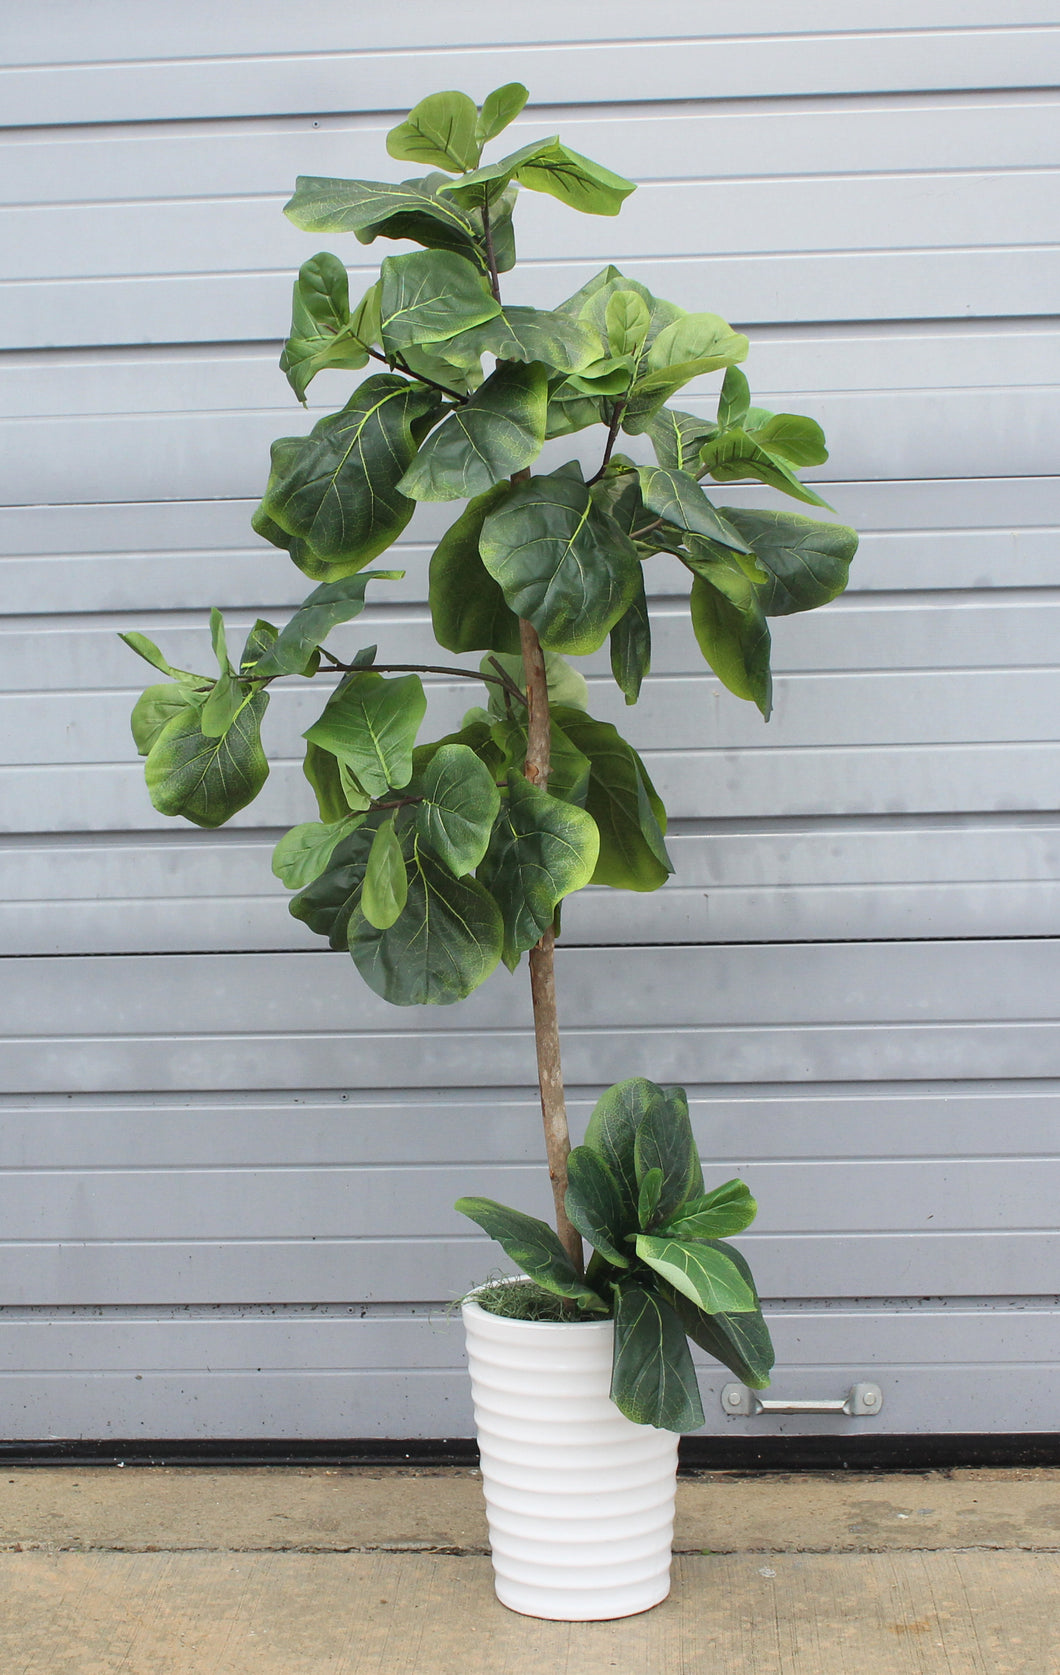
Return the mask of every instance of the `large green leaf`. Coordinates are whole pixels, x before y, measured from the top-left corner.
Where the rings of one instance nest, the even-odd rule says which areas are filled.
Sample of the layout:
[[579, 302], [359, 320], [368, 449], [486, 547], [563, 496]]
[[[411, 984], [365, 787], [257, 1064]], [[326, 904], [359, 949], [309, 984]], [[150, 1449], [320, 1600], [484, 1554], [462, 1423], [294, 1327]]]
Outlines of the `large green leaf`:
[[680, 1292], [708, 1314], [751, 1312], [757, 1305], [754, 1293], [725, 1249], [716, 1244], [680, 1240], [640, 1233], [635, 1241], [638, 1256]]
[[440, 645], [458, 654], [481, 649], [517, 654], [520, 643], [518, 619], [510, 610], [499, 585], [484, 567], [479, 550], [479, 538], [486, 517], [502, 503], [510, 489], [507, 484], [500, 484], [472, 500], [448, 530], [431, 556], [429, 572], [429, 600], [435, 638]]
[[426, 701], [421, 680], [415, 673], [390, 680], [372, 672], [347, 676], [328, 700], [322, 715], [303, 735], [311, 742], [347, 763], [356, 780], [370, 798], [384, 797], [389, 789], [406, 787], [412, 774], [412, 752], [416, 734], [425, 712]]
[[314, 653], [334, 627], [359, 615], [364, 606], [367, 584], [374, 580], [401, 580], [405, 571], [370, 571], [357, 574], [319, 587], [311, 593], [265, 653], [252, 664], [251, 671], [255, 677], [313, 673]]
[[630, 1421], [676, 1432], [695, 1430], [705, 1422], [694, 1366], [681, 1322], [662, 1297], [635, 1284], [618, 1287], [612, 1379], [610, 1393], [615, 1405]]
[[449, 194], [466, 206], [499, 191], [513, 179], [526, 188], [552, 195], [568, 206], [589, 214], [617, 215], [625, 198], [635, 189], [635, 184], [565, 146], [555, 136], [523, 146], [517, 152], [479, 169], [452, 183]]
[[635, 1139], [635, 1164], [638, 1183], [655, 1168], [661, 1171], [660, 1195], [656, 1207], [657, 1218], [665, 1223], [703, 1180], [688, 1113], [687, 1100], [683, 1090], [675, 1089], [663, 1095], [662, 1103], [653, 1104], [638, 1127]]
[[247, 698], [226, 733], [219, 737], [207, 737], [200, 728], [200, 710], [194, 705], [178, 711], [156, 736], [145, 762], [146, 781], [153, 806], [163, 814], [185, 817], [203, 828], [217, 828], [254, 799], [268, 777], [269, 767], [260, 742], [260, 724], [269, 700], [266, 692], [260, 692]]
[[291, 828], [275, 845], [272, 860], [272, 871], [290, 889], [303, 889], [326, 870], [338, 845], [363, 822], [364, 814], [349, 814], [332, 823], [306, 822]]
[[564, 377], [550, 379], [546, 440], [572, 434], [603, 421], [605, 409], [611, 404], [596, 396], [586, 395], [576, 380]]
[[638, 469], [642, 501], [647, 508], [668, 523], [688, 531], [708, 537], [720, 545], [742, 552], [749, 551], [745, 538], [719, 514], [692, 476], [680, 469], [647, 466]]
[[642, 573], [639, 584], [631, 605], [610, 631], [610, 658], [612, 673], [629, 706], [637, 702], [644, 678], [650, 670], [651, 656], [651, 629]]
[[744, 424], [750, 405], [750, 390], [746, 376], [735, 364], [727, 369], [720, 393], [717, 411], [717, 429], [722, 431]]
[[705, 442], [700, 451], [701, 464], [717, 481], [728, 482], [750, 479], [761, 481], [797, 499], [831, 510], [830, 505], [811, 488], [799, 480], [780, 451], [771, 451], [753, 434], [737, 426]]
[[794, 465], [806, 467], [822, 464], [828, 460], [828, 454], [823, 431], [817, 422], [805, 416], [783, 413], [769, 415], [765, 422], [754, 427], [754, 439], [771, 454], [779, 455]]
[[780, 615], [812, 609], [837, 597], [847, 585], [849, 565], [859, 544], [856, 531], [846, 526], [818, 521], [799, 514], [761, 509], [725, 508], [723, 514], [748, 544], [769, 579], [755, 587], [759, 603], [765, 615]]
[[485, 855], [500, 806], [500, 794], [489, 770], [467, 744], [449, 743], [442, 746], [409, 785], [409, 795], [421, 799], [414, 809], [414, 823], [421, 839], [457, 878], [475, 870]]
[[534, 946], [553, 922], [557, 904], [567, 895], [590, 882], [597, 859], [599, 838], [593, 819], [581, 809], [529, 783], [517, 770], [508, 775], [508, 792], [478, 875], [499, 905], [504, 920], [504, 960], [513, 969], [523, 952]]
[[523, 306], [503, 306], [496, 315], [482, 324], [454, 336], [445, 346], [445, 357], [459, 367], [476, 367], [483, 353], [493, 354], [498, 360], [541, 363], [557, 371], [576, 374], [588, 366], [601, 354], [602, 344], [593, 329], [561, 311], [549, 311]]
[[572, 1149], [567, 1159], [568, 1183], [565, 1199], [565, 1207], [568, 1218], [579, 1233], [613, 1266], [627, 1269], [630, 1264], [629, 1247], [624, 1244], [626, 1234], [636, 1230], [629, 1215], [622, 1188], [612, 1171], [594, 1148], [584, 1145]]
[[382, 998], [395, 1005], [452, 1004], [467, 997], [497, 968], [503, 948], [503, 929], [500, 911], [490, 894], [472, 878], [458, 879], [420, 843], [413, 826], [403, 834], [408, 876], [408, 896], [404, 910], [390, 928], [373, 927], [358, 908], [350, 915], [348, 935], [350, 951], [363, 979]]
[[611, 628], [634, 600], [640, 562], [632, 540], [595, 504], [587, 485], [567, 475], [535, 476], [517, 485], [499, 508], [486, 518], [479, 543], [483, 563], [502, 588], [511, 611], [533, 623], [543, 645], [562, 652], [587, 653], [600, 647]]
[[659, 1289], [675, 1310], [689, 1338], [732, 1371], [751, 1389], [768, 1387], [775, 1357], [769, 1331], [761, 1311], [750, 1268], [740, 1252], [731, 1246], [726, 1246], [726, 1253], [754, 1295], [756, 1306], [752, 1311], [708, 1315], [681, 1293], [661, 1282]]
[[737, 696], [754, 701], [767, 721], [772, 710], [772, 682], [770, 668], [770, 634], [762, 609], [752, 595], [744, 608], [737, 605], [704, 577], [697, 575], [693, 581], [690, 602], [693, 630], [704, 658], [724, 685]]
[[199, 710], [205, 695], [184, 683], [167, 682], [148, 687], [136, 702], [131, 717], [131, 729], [138, 754], [146, 756], [168, 723], [190, 709]]
[[724, 319], [712, 313], [686, 313], [659, 331], [648, 348], [641, 386], [642, 393], [667, 386], [678, 370], [694, 365], [698, 369], [687, 378], [726, 367], [746, 358], [749, 346], [746, 336], [734, 331]]
[[406, 905], [408, 884], [404, 852], [395, 831], [395, 815], [391, 815], [377, 827], [369, 853], [359, 901], [360, 908], [369, 924], [379, 930], [387, 930], [396, 920]]
[[280, 365], [299, 400], [304, 402], [306, 389], [317, 372], [328, 367], [355, 369], [367, 364], [369, 347], [379, 340], [378, 283], [371, 286], [351, 315], [347, 269], [335, 256], [322, 251], [302, 265], [293, 290], [291, 331], [280, 357]]
[[602, 1159], [618, 1182], [622, 1191], [627, 1213], [634, 1212], [638, 1197], [638, 1182], [635, 1158], [635, 1141], [638, 1128], [648, 1115], [666, 1105], [666, 1093], [647, 1078], [637, 1077], [625, 1080], [608, 1088], [597, 1101], [586, 1130], [584, 1143]]
[[[698, 469], [700, 448], [716, 428], [692, 414], [664, 406], [651, 417], [643, 429], [651, 441], [659, 466], [692, 474]], [[739, 370], [731, 367], [730, 372]]]
[[571, 1299], [585, 1312], [607, 1315], [608, 1306], [577, 1273], [553, 1229], [541, 1220], [482, 1197], [462, 1197], [453, 1207], [482, 1228], [531, 1279], [544, 1289], [556, 1295]]
[[295, 194], [284, 207], [285, 215], [303, 231], [353, 231], [361, 243], [370, 243], [378, 236], [412, 240], [425, 246], [458, 252], [474, 260], [476, 253], [476, 225], [465, 209], [448, 195], [438, 196], [438, 186], [451, 184], [445, 175], [435, 174], [398, 183], [298, 176]]
[[665, 848], [665, 812], [637, 752], [610, 725], [563, 706], [553, 716], [572, 744], [590, 761], [590, 775], [585, 805], [600, 831], [600, 856], [591, 882], [646, 892], [661, 887], [673, 869]]
[[321, 819], [327, 825], [343, 820], [352, 812], [363, 812], [368, 809], [371, 799], [360, 790], [355, 788], [335, 755], [307, 741], [303, 763], [304, 776], [314, 790]]
[[383, 346], [389, 354], [400, 353], [406, 348], [445, 342], [454, 335], [499, 314], [499, 305], [493, 297], [486, 277], [464, 256], [447, 251], [431, 250], [384, 258], [381, 267], [380, 321]]
[[272, 445], [273, 468], [260, 510], [267, 522], [257, 519], [254, 528], [275, 541], [270, 523], [306, 547], [305, 553], [282, 537], [276, 544], [287, 545], [295, 562], [321, 580], [334, 581], [361, 569], [395, 540], [410, 519], [416, 503], [396, 489], [397, 482], [415, 454], [417, 424], [437, 412], [438, 395], [404, 379], [386, 373], [365, 380], [340, 412], [320, 420], [306, 438], [282, 438]]
[[458, 407], [429, 435], [398, 484], [399, 490], [417, 500], [444, 501], [480, 495], [529, 465], [538, 456], [544, 439], [547, 398], [547, 375], [543, 365], [508, 362], [500, 366], [463, 405]]
[[[562, 311], [590, 325], [604, 340], [608, 340], [607, 311], [612, 297], [619, 293], [633, 293], [643, 301], [648, 309], [649, 323], [641, 349], [641, 357], [664, 329], [684, 317], [684, 311], [677, 305], [656, 297], [641, 282], [626, 277], [616, 266], [610, 265], [591, 279], [561, 305]], [[633, 373], [640, 363], [634, 357]]]
[[406, 119], [388, 132], [386, 139], [388, 153], [396, 159], [432, 165], [456, 173], [476, 168], [482, 143], [478, 135], [478, 111], [473, 101], [462, 92], [446, 91], [427, 96], [412, 109]]
[[757, 1205], [745, 1184], [740, 1179], [733, 1179], [710, 1192], [686, 1200], [659, 1231], [663, 1234], [681, 1239], [722, 1239], [743, 1231], [755, 1220]]
[[370, 817], [341, 840], [334, 850], [326, 869], [289, 902], [289, 912], [319, 935], [327, 937], [332, 948], [342, 951], [348, 947], [348, 929], [350, 918], [358, 904], [377, 826], [385, 816], [379, 815]]
[[528, 90], [521, 83], [512, 82], [493, 90], [484, 101], [478, 118], [478, 137], [483, 143], [497, 136], [521, 113], [529, 97]]

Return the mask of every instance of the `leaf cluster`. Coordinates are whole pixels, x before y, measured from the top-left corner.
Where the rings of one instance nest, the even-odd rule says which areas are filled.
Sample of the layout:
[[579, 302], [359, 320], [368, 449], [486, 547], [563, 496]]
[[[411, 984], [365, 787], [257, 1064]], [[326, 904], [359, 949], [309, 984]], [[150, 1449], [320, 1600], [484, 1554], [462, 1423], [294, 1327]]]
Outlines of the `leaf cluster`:
[[745, 1258], [725, 1241], [750, 1225], [758, 1208], [743, 1182], [734, 1179], [707, 1193], [692, 1133], [685, 1090], [634, 1077], [607, 1089], [595, 1107], [582, 1145], [570, 1152], [566, 1212], [594, 1252], [584, 1277], [578, 1274], [554, 1232], [542, 1221], [484, 1198], [461, 1198], [455, 1207], [479, 1225], [540, 1288], [569, 1301], [572, 1318], [614, 1316], [615, 1328], [611, 1397], [632, 1421], [681, 1432], [700, 1427], [705, 1420], [688, 1342], [690, 1338], [754, 1389], [767, 1386], [774, 1353]]

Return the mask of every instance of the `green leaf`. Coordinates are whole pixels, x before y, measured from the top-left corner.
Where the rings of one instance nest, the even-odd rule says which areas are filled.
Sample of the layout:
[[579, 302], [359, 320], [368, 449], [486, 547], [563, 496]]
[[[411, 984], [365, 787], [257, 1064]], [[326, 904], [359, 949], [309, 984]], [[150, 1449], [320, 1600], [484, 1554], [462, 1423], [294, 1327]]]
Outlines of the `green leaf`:
[[331, 823], [309, 822], [294, 826], [276, 843], [272, 858], [272, 871], [290, 890], [302, 889], [322, 874], [327, 868], [338, 845], [363, 822], [363, 814], [352, 814]]
[[295, 193], [283, 210], [294, 225], [305, 231], [353, 231], [361, 243], [369, 244], [378, 236], [399, 239], [409, 238], [430, 248], [440, 248], [475, 257], [476, 226], [466, 211], [448, 195], [438, 196], [437, 187], [451, 184], [444, 175], [436, 174], [397, 183], [305, 176], [298, 176]]
[[704, 443], [700, 451], [701, 464], [717, 481], [730, 482], [751, 478], [767, 484], [797, 499], [831, 510], [830, 506], [810, 487], [799, 480], [779, 451], [769, 451], [754, 435], [737, 426]]
[[401, 353], [405, 348], [441, 342], [500, 313], [500, 307], [491, 294], [486, 277], [465, 257], [448, 251], [430, 250], [384, 258], [381, 267], [380, 321], [383, 344], [388, 354]]
[[761, 1311], [750, 1268], [740, 1252], [731, 1246], [725, 1246], [725, 1254], [735, 1266], [754, 1296], [756, 1307], [751, 1311], [708, 1315], [681, 1293], [661, 1282], [660, 1290], [677, 1314], [685, 1331], [694, 1342], [732, 1371], [749, 1387], [758, 1389], [768, 1387], [775, 1357], [769, 1331]]
[[488, 571], [501, 586], [510, 609], [533, 624], [544, 646], [564, 652], [585, 653], [596, 649], [632, 602], [636, 591], [640, 563], [633, 542], [594, 503], [588, 486], [570, 477], [554, 474], [532, 478], [515, 486], [503, 504], [486, 518], [480, 540], [481, 557]]
[[770, 669], [770, 635], [763, 611], [752, 598], [745, 609], [737, 606], [704, 577], [697, 575], [693, 581], [690, 602], [692, 624], [699, 647], [706, 661], [725, 686], [737, 696], [755, 702], [767, 721], [772, 710], [772, 683]]
[[513, 172], [514, 178], [524, 187], [551, 195], [568, 206], [584, 213], [613, 216], [619, 213], [623, 201], [635, 188], [635, 184], [565, 146], [556, 139], [542, 142], [537, 151], [520, 163]]
[[384, 797], [389, 789], [406, 787], [412, 775], [412, 747], [427, 705], [421, 680], [415, 673], [390, 680], [370, 671], [346, 677], [330, 697], [320, 717], [302, 736], [346, 762], [364, 792], [371, 798]]
[[746, 375], [735, 365], [731, 365], [726, 371], [719, 397], [717, 412], [717, 428], [723, 431], [743, 424], [750, 406], [750, 390]]
[[359, 903], [361, 910], [369, 924], [379, 930], [386, 930], [396, 921], [406, 904], [408, 888], [405, 860], [401, 845], [395, 833], [395, 815], [390, 815], [376, 830], [369, 853]]
[[610, 635], [610, 660], [613, 675], [629, 706], [637, 702], [643, 680], [650, 670], [651, 656], [651, 630], [642, 574], [639, 587], [629, 608], [612, 629]]
[[507, 484], [499, 484], [472, 500], [448, 530], [431, 556], [429, 572], [429, 600], [435, 638], [440, 646], [456, 653], [491, 649], [506, 653], [518, 653], [520, 641], [518, 620], [509, 609], [500, 586], [486, 570], [479, 553], [479, 539], [486, 517], [502, 503], [510, 489]]
[[604, 422], [604, 412], [609, 403], [595, 397], [585, 395], [575, 380], [559, 378], [550, 380], [546, 439], [552, 439], [575, 433], [599, 422]]
[[619, 1286], [615, 1316], [615, 1344], [610, 1394], [617, 1407], [630, 1421], [676, 1432], [695, 1430], [705, 1422], [695, 1371], [683, 1327], [673, 1310], [661, 1297], [638, 1285]]
[[153, 667], [179, 681], [187, 681], [204, 685], [208, 685], [208, 678], [172, 666], [167, 662], [159, 648], [143, 634], [135, 631], [121, 632], [118, 637]]
[[643, 502], [649, 510], [677, 527], [708, 537], [723, 546], [742, 552], [749, 551], [747, 543], [738, 531], [720, 516], [692, 476], [681, 470], [647, 466], [639, 468], [638, 474]]
[[683, 1239], [717, 1239], [729, 1237], [746, 1229], [755, 1220], [757, 1205], [745, 1184], [740, 1179], [733, 1179], [709, 1193], [687, 1199], [661, 1230], [665, 1235]]
[[472, 100], [463, 92], [447, 91], [429, 95], [414, 106], [406, 119], [388, 132], [386, 139], [387, 151], [393, 158], [438, 166], [455, 174], [477, 167], [482, 142], [478, 135], [478, 111]]
[[[693, 474], [698, 468], [700, 447], [712, 435], [715, 428], [698, 417], [676, 409], [663, 407], [648, 420], [643, 431], [648, 435], [660, 466]], [[730, 373], [736, 372], [736, 368], [729, 368]]]
[[210, 613], [210, 622], [211, 642], [221, 676], [233, 672], [228, 656], [223, 615], [217, 607], [212, 607]]
[[757, 1306], [754, 1293], [727, 1252], [717, 1245], [680, 1240], [640, 1233], [636, 1240], [637, 1255], [679, 1291], [708, 1314], [749, 1312]]
[[200, 711], [200, 727], [205, 737], [219, 739], [228, 731], [248, 698], [248, 692], [232, 672], [226, 672], [214, 683]]
[[502, 306], [497, 314], [482, 324], [457, 334], [446, 344], [445, 357], [458, 367], [467, 368], [477, 367], [483, 353], [493, 354], [498, 360], [541, 363], [558, 371], [576, 373], [591, 365], [601, 353], [602, 345], [595, 331], [561, 311], [549, 311], [523, 306]]
[[350, 812], [362, 812], [369, 807], [370, 800], [363, 792], [353, 791], [343, 774], [338, 760], [333, 753], [307, 742], [303, 764], [303, 774], [314, 790], [322, 822], [330, 824], [343, 820]]
[[[183, 683], [166, 682], [148, 687], [137, 701], [131, 714], [131, 729], [138, 754], [146, 756], [166, 725], [179, 714], [198, 707], [192, 695], [192, 689]], [[203, 694], [197, 692], [198, 705], [202, 702]]]
[[659, 1204], [663, 1186], [663, 1174], [661, 1168], [653, 1168], [645, 1173], [640, 1181], [638, 1196], [637, 1218], [640, 1228], [646, 1231], [650, 1231], [658, 1214]]
[[[588, 793], [590, 766], [588, 759], [575, 747], [553, 718], [550, 733], [550, 772], [548, 784], [549, 796], [583, 808]], [[491, 731], [491, 738], [501, 758], [496, 773], [506, 775], [511, 769], [523, 769], [527, 752], [527, 736], [526, 717], [513, 714], [497, 721]]]
[[646, 1078], [637, 1077], [625, 1080], [608, 1088], [597, 1101], [586, 1130], [584, 1144], [595, 1152], [608, 1167], [622, 1190], [627, 1213], [634, 1213], [638, 1200], [638, 1183], [635, 1159], [635, 1137], [640, 1124], [656, 1107], [665, 1106], [666, 1096], [661, 1088]]
[[617, 267], [610, 265], [591, 279], [561, 305], [562, 311], [579, 319], [593, 327], [603, 340], [607, 339], [607, 310], [610, 298], [618, 292], [632, 292], [643, 300], [649, 312], [649, 325], [643, 348], [649, 346], [667, 326], [684, 317], [684, 311], [677, 305], [656, 297], [641, 283], [622, 274]]
[[628, 1269], [630, 1262], [628, 1251], [622, 1248], [625, 1235], [631, 1228], [622, 1188], [609, 1167], [592, 1147], [584, 1145], [572, 1149], [567, 1159], [568, 1177], [565, 1206], [568, 1218], [579, 1233], [613, 1266]]
[[647, 339], [651, 324], [651, 315], [646, 301], [633, 289], [620, 289], [610, 293], [605, 312], [605, 326], [608, 345], [612, 356], [618, 357], [627, 356], [638, 358]]
[[485, 855], [500, 806], [500, 794], [491, 774], [473, 750], [461, 743], [445, 743], [432, 756], [430, 761], [412, 780], [408, 793], [421, 799], [414, 812], [415, 828], [423, 841], [458, 879], [475, 870]]
[[199, 710], [192, 706], [178, 712], [161, 730], [148, 753], [144, 768], [152, 805], [162, 814], [183, 816], [201, 827], [216, 828], [253, 800], [269, 775], [269, 765], [260, 744], [260, 722], [268, 703], [268, 693], [261, 692], [248, 699], [223, 737], [209, 738], [201, 731]]
[[306, 389], [317, 372], [327, 367], [357, 369], [368, 362], [368, 348], [379, 339], [378, 282], [368, 289], [352, 317], [349, 302], [348, 276], [344, 265], [330, 253], [321, 252], [302, 265], [293, 290], [291, 332], [284, 345], [279, 363], [298, 399], [304, 403]]
[[590, 775], [585, 805], [600, 831], [600, 856], [591, 882], [647, 892], [661, 886], [673, 869], [665, 848], [665, 812], [637, 752], [609, 725], [564, 706], [553, 717], [568, 739], [590, 761]]
[[251, 668], [255, 677], [312, 673], [313, 654], [334, 627], [359, 615], [364, 606], [366, 586], [373, 580], [401, 580], [405, 571], [370, 571], [322, 585], [310, 594], [267, 651]]
[[347, 950], [349, 921], [359, 902], [367, 866], [380, 816], [370, 816], [338, 843], [325, 870], [289, 902], [289, 912], [319, 935], [327, 937], [333, 950]]
[[674, 1088], [647, 1112], [638, 1128], [635, 1139], [635, 1164], [638, 1182], [642, 1183], [647, 1175], [659, 1170], [660, 1188], [655, 1209], [660, 1220], [667, 1221], [703, 1180], [688, 1113], [687, 1100], [683, 1090]]
[[678, 369], [693, 365], [699, 369], [689, 377], [726, 367], [745, 358], [750, 348], [746, 336], [733, 330], [725, 320], [713, 313], [687, 313], [661, 329], [647, 350], [646, 370], [641, 389], [645, 392], [655, 387], [653, 380], [664, 386]]
[[587, 1312], [605, 1315], [609, 1313], [608, 1305], [579, 1276], [554, 1231], [543, 1221], [482, 1197], [462, 1197], [453, 1207], [482, 1228], [529, 1277], [550, 1293], [570, 1299]]
[[520, 82], [512, 82], [496, 89], [488, 95], [482, 105], [478, 120], [478, 137], [482, 144], [498, 136], [521, 112], [529, 97], [528, 91]]
[[771, 415], [765, 423], [753, 429], [754, 439], [771, 454], [781, 456], [793, 465], [807, 467], [826, 463], [828, 456], [823, 429], [813, 420], [804, 416], [783, 413]]
[[[548, 700], [550, 705], [570, 706], [582, 710], [588, 710], [588, 687], [584, 676], [559, 653], [543, 650]], [[483, 658], [479, 670], [484, 674], [494, 673], [498, 663], [521, 691], [526, 683], [522, 654], [500, 654], [493, 658]], [[508, 714], [502, 691], [491, 685], [489, 699], [490, 713], [502, 718]]]
[[[273, 468], [260, 511], [287, 536], [305, 544], [288, 546], [298, 567], [320, 580], [334, 581], [360, 570], [395, 540], [411, 517], [416, 504], [395, 487], [416, 452], [415, 424], [437, 410], [437, 395], [403, 379], [385, 373], [365, 380], [340, 412], [318, 422], [307, 438], [284, 438], [273, 444]], [[276, 537], [258, 519], [254, 526], [270, 540]]]
[[558, 902], [590, 881], [596, 862], [600, 838], [590, 815], [530, 783], [515, 769], [508, 775], [508, 796], [502, 807], [478, 876], [500, 906], [504, 925], [503, 958], [513, 969], [522, 953], [535, 945], [552, 923]]
[[413, 826], [401, 834], [408, 875], [408, 897], [405, 909], [389, 929], [372, 927], [362, 912], [355, 910], [349, 919], [349, 949], [362, 977], [381, 998], [398, 1005], [451, 1004], [463, 999], [489, 977], [499, 962], [504, 941], [500, 909], [486, 890], [473, 878], [458, 879], [421, 844]]
[[498, 367], [466, 404], [457, 408], [430, 434], [398, 484], [399, 490], [418, 500], [450, 500], [480, 495], [530, 464], [540, 452], [546, 425], [547, 381], [545, 368], [537, 364], [506, 363]]
[[769, 578], [765, 584], [755, 587], [760, 606], [766, 615], [780, 615], [812, 609], [837, 597], [847, 585], [849, 564], [858, 547], [858, 536], [853, 529], [791, 513], [760, 509], [725, 508], [723, 516], [745, 539]]

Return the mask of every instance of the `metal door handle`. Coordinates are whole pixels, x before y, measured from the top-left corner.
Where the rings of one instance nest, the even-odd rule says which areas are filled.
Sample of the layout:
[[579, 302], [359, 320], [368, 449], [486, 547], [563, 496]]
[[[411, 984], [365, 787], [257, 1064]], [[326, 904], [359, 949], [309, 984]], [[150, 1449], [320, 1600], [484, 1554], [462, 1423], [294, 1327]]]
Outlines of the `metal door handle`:
[[727, 1383], [721, 1391], [721, 1404], [724, 1411], [731, 1416], [756, 1416], [760, 1414], [842, 1414], [850, 1416], [871, 1417], [879, 1413], [883, 1403], [882, 1389], [876, 1384], [863, 1382], [852, 1385], [844, 1396], [832, 1399], [813, 1400], [764, 1398], [757, 1393], [738, 1383]]

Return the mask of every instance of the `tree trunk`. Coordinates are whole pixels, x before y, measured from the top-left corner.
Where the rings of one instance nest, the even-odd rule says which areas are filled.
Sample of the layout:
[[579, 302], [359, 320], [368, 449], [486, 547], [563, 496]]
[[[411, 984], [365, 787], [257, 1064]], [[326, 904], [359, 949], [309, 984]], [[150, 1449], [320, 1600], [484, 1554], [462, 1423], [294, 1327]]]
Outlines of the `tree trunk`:
[[[561, 1063], [554, 966], [555, 935], [551, 925], [529, 955], [538, 1075], [548, 1163], [554, 1198], [557, 1233], [579, 1274], [584, 1271], [584, 1256], [581, 1238], [566, 1216], [567, 1159], [570, 1145]], [[551, 727], [544, 657], [536, 631], [527, 620], [519, 620], [528, 709], [528, 738], [524, 772], [528, 781], [546, 789], [550, 771]]]

